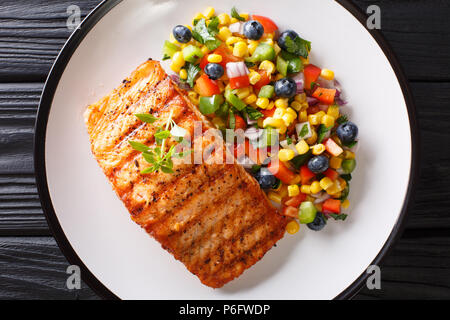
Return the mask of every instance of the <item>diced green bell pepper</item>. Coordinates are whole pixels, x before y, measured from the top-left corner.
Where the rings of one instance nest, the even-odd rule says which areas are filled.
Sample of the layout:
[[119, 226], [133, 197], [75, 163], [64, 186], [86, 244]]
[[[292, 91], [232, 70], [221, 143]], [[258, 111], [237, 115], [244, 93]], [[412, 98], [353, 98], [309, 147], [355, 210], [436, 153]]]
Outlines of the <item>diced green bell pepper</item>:
[[305, 224], [312, 223], [315, 219], [317, 213], [317, 209], [313, 203], [309, 201], [305, 201], [301, 203], [299, 213], [299, 221], [301, 224]]
[[246, 107], [246, 104], [235, 95], [231, 90], [227, 89], [225, 92], [225, 97], [226, 101], [227, 101], [238, 110], [241, 111]]
[[188, 45], [190, 46], [186, 46], [182, 51], [185, 62], [186, 61], [194, 64], [198, 62], [204, 55], [200, 48], [193, 45]]
[[199, 109], [202, 114], [207, 115], [214, 113], [217, 111], [223, 102], [223, 97], [220, 95], [215, 95], [211, 97], [201, 97], [199, 103]]
[[342, 163], [342, 168], [344, 172], [344, 173], [349, 174], [353, 172], [356, 167], [356, 161], [353, 159], [349, 159], [351, 160], [344, 160]]
[[282, 56], [277, 56], [277, 62], [276, 67], [278, 72], [284, 76], [286, 76], [288, 71], [288, 62], [281, 57]]
[[247, 58], [246, 61], [249, 62], [255, 63], [256, 62], [261, 62], [265, 60], [269, 60], [270, 61], [274, 60], [274, 59], [276, 55], [274, 48], [270, 45], [265, 43], [260, 43], [256, 49], [255, 50], [251, 57]]
[[166, 40], [164, 43], [163, 48], [163, 57], [165, 58], [169, 57], [172, 58], [175, 53], [180, 50], [180, 48], [174, 44]]
[[266, 85], [261, 88], [259, 93], [258, 96], [264, 98], [269, 98], [269, 99], [273, 97], [274, 93], [275, 93], [274, 86], [270, 85]]
[[265, 128], [261, 137], [258, 142], [258, 148], [263, 148], [272, 146], [278, 143], [278, 132], [274, 129], [270, 127], [266, 127], [268, 128]]

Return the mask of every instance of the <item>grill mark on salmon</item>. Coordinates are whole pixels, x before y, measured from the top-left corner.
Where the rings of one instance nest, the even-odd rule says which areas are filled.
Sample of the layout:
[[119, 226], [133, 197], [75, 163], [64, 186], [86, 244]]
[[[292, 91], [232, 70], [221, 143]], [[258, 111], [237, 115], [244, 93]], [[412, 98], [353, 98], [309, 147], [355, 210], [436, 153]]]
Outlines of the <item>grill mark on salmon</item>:
[[[237, 277], [259, 260], [283, 236], [287, 220], [276, 212], [256, 181], [238, 164], [217, 165], [212, 161], [226, 155], [225, 146], [223, 155], [213, 153], [208, 161], [199, 165], [174, 162], [174, 174], [155, 173], [143, 175], [139, 171], [149, 166], [142, 158], [141, 154], [133, 149], [128, 143], [129, 139], [150, 145], [154, 144], [155, 125], [163, 125], [172, 111], [174, 121], [193, 135], [194, 121], [203, 121], [203, 131], [211, 128], [211, 124], [190, 102], [183, 91], [174, 85], [156, 61], [147, 61], [136, 69], [128, 79], [109, 95], [87, 109], [85, 119], [93, 153], [117, 194], [131, 214], [131, 218], [158, 241], [206, 285], [217, 289]], [[150, 113], [161, 120], [153, 124], [144, 124], [135, 118], [134, 113]], [[213, 140], [206, 138], [200, 141], [205, 148]]]

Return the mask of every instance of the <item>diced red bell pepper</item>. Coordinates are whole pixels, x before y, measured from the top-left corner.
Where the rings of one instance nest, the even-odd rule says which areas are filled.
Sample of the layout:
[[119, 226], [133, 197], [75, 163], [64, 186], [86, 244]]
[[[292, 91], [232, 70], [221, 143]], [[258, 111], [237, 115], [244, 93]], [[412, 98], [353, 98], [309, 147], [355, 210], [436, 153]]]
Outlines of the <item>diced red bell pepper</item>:
[[298, 218], [299, 211], [298, 208], [299, 207], [287, 206], [285, 207], [284, 207], [282, 212], [284, 216], [286, 216], [294, 218]]
[[244, 143], [239, 143], [241, 144], [235, 144], [234, 147], [234, 156], [236, 159], [240, 159], [241, 158], [246, 154], [245, 151], [245, 147], [246, 147]]
[[340, 214], [341, 210], [341, 202], [340, 200], [332, 199], [328, 199], [323, 203], [322, 208], [323, 213], [331, 213]]
[[295, 177], [295, 174], [281, 161], [271, 161], [268, 166], [268, 170], [277, 178], [286, 184], [290, 184], [291, 180], [292, 182]]
[[255, 149], [251, 143], [247, 140], [245, 142], [245, 152], [248, 157], [255, 163], [261, 165], [265, 160], [267, 156], [268, 155], [263, 154], [261, 150], [259, 149]]
[[230, 82], [229, 82], [231, 89], [237, 89], [247, 87], [251, 84], [250, 83], [248, 75], [243, 75], [245, 76], [241, 76], [229, 79]]
[[207, 55], [204, 55], [200, 62], [199, 66], [203, 71], [204, 69], [209, 62], [208, 60], [209, 54], [205, 54]]
[[334, 103], [337, 90], [335, 89], [330, 89], [319, 87], [318, 88], [317, 87], [312, 95], [312, 96], [316, 98], [321, 102], [329, 105]]
[[211, 80], [206, 74], [203, 74], [202, 76], [197, 79], [196, 84], [198, 91], [198, 92], [201, 96], [210, 97], [221, 93], [220, 89], [216, 81], [215, 80]]
[[315, 177], [315, 174], [309, 169], [307, 165], [303, 165], [300, 169], [300, 173], [301, 179], [302, 184], [307, 184], [309, 183], [311, 179]]
[[284, 203], [285, 206], [290, 206], [298, 208], [302, 202], [304, 202], [306, 199], [306, 194], [300, 193], [300, 194], [294, 197], [291, 197], [287, 199]]
[[275, 107], [269, 110], [263, 109], [257, 110], [260, 111], [264, 116], [264, 118], [271, 117], [274, 115], [276, 109]]
[[343, 150], [333, 139], [329, 138], [324, 142], [324, 145], [327, 151], [332, 155], [336, 157], [342, 154], [343, 152]]
[[278, 28], [276, 24], [270, 18], [263, 16], [256, 15], [252, 15], [252, 19], [257, 21], [261, 23], [264, 28], [264, 32], [267, 33], [273, 33], [278, 30]]
[[324, 175], [334, 181], [338, 179], [339, 175], [339, 173], [332, 169], [329, 169], [324, 172]]
[[[226, 46], [226, 45], [223, 44], [215, 50], [214, 53], [222, 56], [222, 62], [218, 63], [224, 68], [225, 71], [226, 69], [226, 64], [230, 62], [237, 62], [242, 61], [242, 59], [233, 55], [230, 51]], [[207, 62], [205, 65], [206, 66]]]
[[304, 85], [305, 89], [310, 90], [311, 90], [311, 85], [312, 83], [317, 81], [321, 73], [321, 69], [316, 66], [312, 64], [309, 64], [304, 67], [304, 74], [305, 80]]
[[271, 81], [271, 79], [270, 75], [268, 75], [267, 71], [263, 70], [258, 70], [257, 72], [260, 74], [261, 78], [257, 83], [253, 85], [253, 86], [256, 91], [256, 93], [259, 93], [259, 91], [263, 86], [268, 85]]
[[240, 116], [236, 114], [234, 114], [235, 120], [235, 130], [241, 129], [244, 130], [247, 128], [247, 125], [244, 119]]

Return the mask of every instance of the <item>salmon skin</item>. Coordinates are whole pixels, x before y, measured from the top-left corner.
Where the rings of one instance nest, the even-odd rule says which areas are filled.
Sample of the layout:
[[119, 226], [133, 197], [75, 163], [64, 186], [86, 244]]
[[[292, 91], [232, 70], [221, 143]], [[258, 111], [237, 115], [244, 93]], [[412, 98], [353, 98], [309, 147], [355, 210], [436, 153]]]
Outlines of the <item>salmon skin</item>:
[[[128, 140], [140, 142], [150, 146], [155, 144], [155, 127], [164, 125], [171, 113], [176, 124], [192, 134], [194, 130], [194, 121], [202, 121], [204, 129], [212, 128], [210, 124], [163, 70], [159, 62], [150, 60], [141, 65], [116, 89], [96, 103], [88, 107], [84, 115], [93, 154], [115, 191], [131, 214], [131, 218], [153, 237], [204, 284], [213, 288], [219, 288], [240, 275], [264, 256], [284, 234], [287, 218], [281, 216], [271, 204], [255, 179], [238, 164], [215, 164], [207, 161], [201, 164], [174, 163], [173, 174], [158, 172], [141, 175], [141, 170], [149, 166], [140, 153], [129, 145]], [[135, 114], [150, 113], [159, 119], [153, 124], [146, 124], [137, 119]]]

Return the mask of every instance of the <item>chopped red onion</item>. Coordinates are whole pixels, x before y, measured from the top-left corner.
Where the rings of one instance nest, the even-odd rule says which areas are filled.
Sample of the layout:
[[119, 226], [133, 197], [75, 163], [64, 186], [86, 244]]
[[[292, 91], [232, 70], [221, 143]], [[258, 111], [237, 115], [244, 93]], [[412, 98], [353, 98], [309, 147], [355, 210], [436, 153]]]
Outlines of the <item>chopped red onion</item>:
[[319, 87], [330, 89], [335, 89], [335, 81], [333, 80], [328, 80], [324, 79], [321, 77], [319, 77], [317, 81], [317, 83], [321, 86]]
[[248, 114], [246, 114], [246, 121], [248, 125], [252, 125], [257, 123], [257, 120], [253, 120], [249, 118]]
[[299, 72], [293, 77], [292, 78], [295, 82], [297, 86], [297, 92], [295, 93], [299, 94], [304, 92], [304, 76], [303, 72]]
[[318, 104], [319, 102], [320, 101], [316, 98], [312, 97], [307, 97], [307, 101], [309, 106], [313, 106]]
[[245, 156], [240, 159], [237, 160], [237, 163], [243, 166], [243, 167], [247, 169], [251, 169], [257, 163], [254, 163], [251, 159], [246, 156]]
[[251, 127], [247, 129], [244, 134], [249, 140], [255, 140], [259, 139], [262, 135], [264, 130], [263, 129], [259, 129], [252, 127]]
[[181, 89], [186, 90], [191, 90], [191, 87], [186, 83], [181, 81], [179, 75], [175, 74], [172, 74], [169, 76], [174, 83]]
[[240, 61], [242, 62], [231, 62], [227, 63], [226, 67], [227, 71], [227, 75], [229, 79], [235, 78], [237, 77], [244, 76], [249, 74], [249, 71], [247, 67], [244, 62]]
[[243, 34], [243, 25], [245, 25], [241, 22], [238, 22], [234, 23], [229, 26], [229, 30], [233, 33], [236, 33]]
[[331, 196], [324, 192], [318, 194], [315, 194], [311, 195], [317, 199], [313, 202], [316, 204], [322, 203], [323, 202], [329, 199]]
[[328, 110], [329, 106], [327, 105], [322, 105], [322, 104], [318, 106], [320, 111], [324, 111], [326, 113]]

